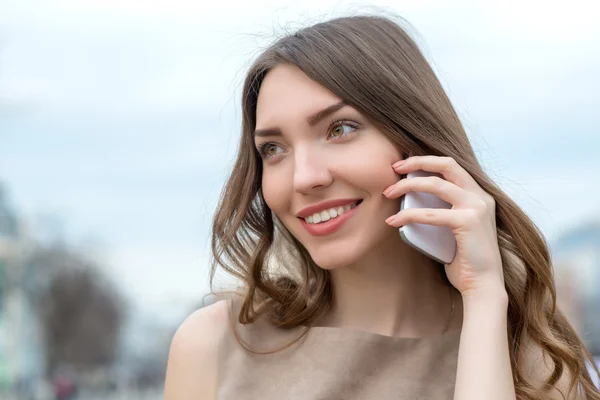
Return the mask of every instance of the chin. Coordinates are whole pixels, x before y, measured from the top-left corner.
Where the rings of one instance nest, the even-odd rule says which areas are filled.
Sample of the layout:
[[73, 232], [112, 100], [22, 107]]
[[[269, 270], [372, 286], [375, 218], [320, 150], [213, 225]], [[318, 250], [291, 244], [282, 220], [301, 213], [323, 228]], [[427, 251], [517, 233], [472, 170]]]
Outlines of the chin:
[[349, 251], [320, 251], [314, 252], [310, 252], [310, 254], [315, 263], [321, 268], [327, 270], [333, 270], [347, 266], [352, 264], [357, 261], [360, 257], [357, 251], [347, 252]]

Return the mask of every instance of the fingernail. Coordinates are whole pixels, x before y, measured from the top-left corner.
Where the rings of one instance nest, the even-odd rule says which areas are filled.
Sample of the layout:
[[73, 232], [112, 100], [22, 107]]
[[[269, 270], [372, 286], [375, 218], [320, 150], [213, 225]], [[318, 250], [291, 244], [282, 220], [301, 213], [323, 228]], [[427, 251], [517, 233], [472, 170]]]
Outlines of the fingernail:
[[392, 166], [395, 168], [399, 167], [405, 164], [406, 163], [406, 159], [404, 160], [402, 160], [395, 162]]
[[389, 223], [393, 221], [396, 217], [396, 215], [394, 215], [390, 217], [385, 220], [386, 223]]
[[387, 196], [393, 191], [394, 187], [394, 185], [391, 186], [384, 190], [383, 194], [386, 196]]

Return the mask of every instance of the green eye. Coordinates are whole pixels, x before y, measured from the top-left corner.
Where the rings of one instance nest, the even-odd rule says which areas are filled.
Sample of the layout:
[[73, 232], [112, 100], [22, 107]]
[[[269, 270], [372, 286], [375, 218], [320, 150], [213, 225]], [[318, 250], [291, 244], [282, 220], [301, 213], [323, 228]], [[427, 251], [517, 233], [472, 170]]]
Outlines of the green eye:
[[276, 150], [276, 146], [270, 144], [266, 146], [264, 153], [265, 155], [270, 156], [274, 155]]
[[351, 123], [350, 121], [339, 121], [333, 125], [330, 130], [330, 137], [334, 139], [341, 138], [350, 134], [354, 132], [358, 127], [355, 123]]
[[260, 155], [263, 159], [267, 159], [273, 156], [276, 156], [281, 151], [278, 151], [280, 147], [280, 146], [276, 144], [271, 142], [267, 142], [267, 143], [260, 144], [257, 149]]
[[342, 125], [337, 125], [339, 126], [334, 127], [332, 131], [332, 136], [334, 137], [338, 137], [344, 134], [344, 130]]

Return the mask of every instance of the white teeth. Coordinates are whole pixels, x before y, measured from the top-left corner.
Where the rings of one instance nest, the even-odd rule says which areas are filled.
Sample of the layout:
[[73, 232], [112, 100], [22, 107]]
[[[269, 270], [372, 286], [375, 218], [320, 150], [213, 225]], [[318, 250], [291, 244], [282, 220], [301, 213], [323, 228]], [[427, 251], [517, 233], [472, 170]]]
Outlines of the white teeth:
[[336, 207], [316, 213], [304, 219], [306, 222], [312, 224], [312, 223], [316, 224], [317, 223], [324, 222], [337, 217], [354, 208], [358, 204], [354, 203], [355, 204], [350, 204], [343, 206]]

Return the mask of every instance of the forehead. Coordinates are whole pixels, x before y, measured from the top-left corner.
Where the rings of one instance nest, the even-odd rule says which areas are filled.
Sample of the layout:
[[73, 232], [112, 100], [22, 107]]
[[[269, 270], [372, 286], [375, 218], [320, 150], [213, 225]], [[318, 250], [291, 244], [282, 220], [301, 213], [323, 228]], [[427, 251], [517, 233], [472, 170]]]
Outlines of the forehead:
[[285, 64], [275, 67], [267, 73], [260, 87], [257, 104], [256, 115], [256, 129], [284, 126], [285, 123], [290, 123], [304, 121], [306, 117], [341, 100], [340, 98], [316, 82], [312, 80], [297, 67]]

